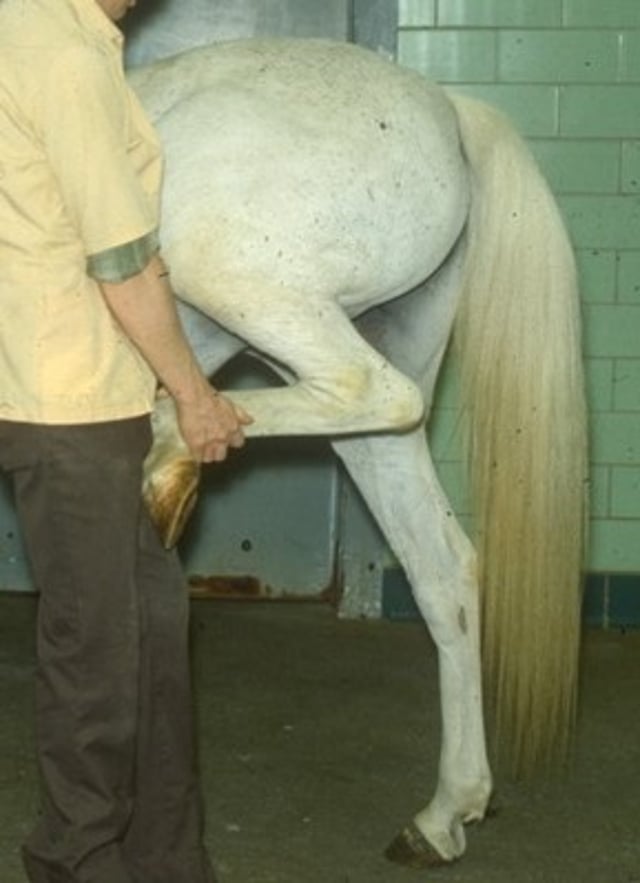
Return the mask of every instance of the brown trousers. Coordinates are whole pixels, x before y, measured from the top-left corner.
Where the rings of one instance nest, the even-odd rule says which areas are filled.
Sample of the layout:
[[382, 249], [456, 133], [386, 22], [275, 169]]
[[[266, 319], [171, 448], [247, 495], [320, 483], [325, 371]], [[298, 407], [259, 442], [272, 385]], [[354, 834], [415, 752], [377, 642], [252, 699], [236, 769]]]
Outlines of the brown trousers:
[[36, 744], [43, 788], [42, 814], [22, 852], [30, 883], [212, 883], [214, 875], [202, 843], [202, 820], [194, 747], [188, 649], [188, 600], [182, 573], [175, 555], [163, 549], [140, 500], [142, 463], [151, 439], [147, 417], [81, 426], [45, 426], [0, 422], [0, 465], [11, 474], [20, 523], [36, 586], [39, 591], [36, 690]]

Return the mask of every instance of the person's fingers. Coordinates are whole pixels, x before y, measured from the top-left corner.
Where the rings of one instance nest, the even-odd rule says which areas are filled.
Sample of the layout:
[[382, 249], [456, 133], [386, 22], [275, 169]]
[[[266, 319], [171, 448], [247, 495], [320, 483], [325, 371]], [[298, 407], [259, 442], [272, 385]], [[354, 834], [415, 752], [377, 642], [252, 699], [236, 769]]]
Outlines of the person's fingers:
[[254, 419], [245, 409], [238, 405], [234, 405], [234, 406], [239, 422], [244, 425], [248, 425], [254, 422]]

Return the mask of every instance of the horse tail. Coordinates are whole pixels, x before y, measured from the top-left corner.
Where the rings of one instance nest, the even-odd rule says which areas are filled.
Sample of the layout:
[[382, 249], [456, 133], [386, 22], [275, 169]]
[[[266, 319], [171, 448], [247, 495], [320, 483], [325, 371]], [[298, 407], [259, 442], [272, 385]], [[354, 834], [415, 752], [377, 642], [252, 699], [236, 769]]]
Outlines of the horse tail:
[[503, 116], [483, 103], [452, 95], [472, 183], [471, 209], [465, 236], [466, 252], [465, 281], [454, 333], [459, 349], [462, 404], [469, 418], [469, 473], [476, 523], [479, 578], [481, 588], [483, 665], [488, 703], [494, 710], [496, 753], [506, 755], [516, 773], [526, 772], [568, 750], [575, 716], [580, 635], [581, 587], [585, 539], [587, 455], [586, 424], [579, 304], [574, 256], [559, 210], [523, 139]]

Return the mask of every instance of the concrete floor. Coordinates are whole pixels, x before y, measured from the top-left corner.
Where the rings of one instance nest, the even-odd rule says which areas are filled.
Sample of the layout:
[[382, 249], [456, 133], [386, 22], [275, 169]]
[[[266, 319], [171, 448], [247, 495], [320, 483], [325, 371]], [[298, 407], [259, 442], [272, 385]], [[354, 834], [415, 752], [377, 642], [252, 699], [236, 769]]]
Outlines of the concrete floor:
[[[428, 879], [434, 883], [640, 883], [640, 633], [589, 633], [585, 639], [584, 681], [578, 743], [573, 770], [560, 780], [521, 786], [498, 781], [499, 815], [469, 831], [466, 858], [452, 867], [419, 873], [388, 864], [381, 853], [398, 829], [426, 802], [437, 762], [439, 725], [435, 653], [421, 624], [338, 621], [330, 607], [311, 604], [215, 602], [193, 601], [194, 656], [203, 775], [208, 811], [208, 836], [222, 883], [407, 883]], [[0, 595], [0, 883], [25, 883], [16, 849], [30, 826], [37, 800], [31, 741], [31, 700], [34, 600], [27, 596]]]

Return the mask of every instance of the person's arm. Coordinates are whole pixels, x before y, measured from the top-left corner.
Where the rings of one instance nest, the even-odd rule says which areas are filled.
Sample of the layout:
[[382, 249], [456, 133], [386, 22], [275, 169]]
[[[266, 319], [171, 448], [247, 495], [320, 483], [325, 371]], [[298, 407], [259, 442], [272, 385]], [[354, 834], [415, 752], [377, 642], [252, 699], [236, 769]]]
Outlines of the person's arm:
[[101, 281], [100, 287], [107, 304], [126, 334], [143, 355], [163, 386], [175, 400], [181, 432], [195, 459], [201, 462], [220, 461], [226, 456], [228, 447], [240, 447], [244, 442], [243, 426], [251, 423], [251, 418], [241, 409], [234, 406], [229, 399], [215, 391], [199, 367], [181, 326], [164, 263], [159, 255], [154, 255], [142, 272], [117, 283]]
[[[242, 425], [251, 421], [245, 413], [236, 410], [230, 401], [214, 392], [198, 366], [182, 330], [158, 248], [157, 208], [141, 183], [128, 155], [128, 145], [122, 134], [128, 130], [129, 100], [125, 82], [120, 90], [114, 87], [113, 72], [100, 52], [85, 45], [75, 45], [57, 55], [41, 97], [39, 123], [44, 146], [66, 210], [87, 255], [87, 273], [98, 282], [107, 303], [126, 334], [143, 355], [162, 384], [175, 399], [181, 432], [195, 459], [205, 461], [224, 459], [228, 447], [243, 444]], [[150, 150], [149, 161], [154, 162], [154, 150]]]

